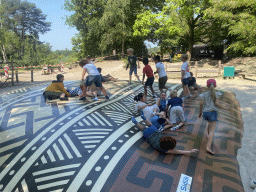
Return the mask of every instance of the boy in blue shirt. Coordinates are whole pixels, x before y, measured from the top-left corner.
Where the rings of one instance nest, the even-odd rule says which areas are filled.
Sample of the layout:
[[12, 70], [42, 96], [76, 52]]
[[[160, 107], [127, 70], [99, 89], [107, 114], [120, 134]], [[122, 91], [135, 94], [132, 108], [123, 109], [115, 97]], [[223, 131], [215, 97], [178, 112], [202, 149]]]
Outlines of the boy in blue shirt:
[[168, 109], [171, 104], [170, 115], [170, 121], [172, 124], [176, 123], [176, 116], [177, 114], [181, 121], [177, 126], [176, 126], [170, 129], [172, 130], [176, 130], [180, 128], [184, 125], [185, 120], [183, 108], [184, 108], [182, 99], [178, 97], [177, 96], [177, 92], [178, 91], [174, 90], [170, 93], [171, 100], [170, 98], [168, 101], [167, 107]]

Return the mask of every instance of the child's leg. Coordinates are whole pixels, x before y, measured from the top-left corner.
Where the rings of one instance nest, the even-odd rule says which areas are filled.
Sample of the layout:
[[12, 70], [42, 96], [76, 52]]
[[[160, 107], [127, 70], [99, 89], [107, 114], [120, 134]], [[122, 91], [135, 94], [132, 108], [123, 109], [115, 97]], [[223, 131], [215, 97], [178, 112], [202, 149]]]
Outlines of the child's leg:
[[143, 132], [146, 128], [145, 126], [140, 123], [137, 123], [136, 125], [140, 130], [141, 131]]
[[107, 95], [107, 94], [105, 89], [102, 85], [102, 87], [99, 87], [99, 88], [106, 97]]
[[186, 88], [188, 86], [184, 85], [183, 86], [183, 96], [186, 98], [188, 96], [188, 92]]
[[152, 86], [153, 85], [149, 86], [151, 91], [154, 96], [155, 94], [155, 93]]
[[209, 135], [208, 133], [208, 138], [207, 142], [206, 151], [212, 154], [213, 154], [215, 153], [211, 150], [211, 146], [213, 142], [213, 139], [216, 126], [216, 121], [211, 121], [213, 122], [208, 122], [208, 131]]
[[148, 127], [152, 125], [152, 124], [149, 119], [147, 119], [144, 121]]
[[136, 74], [135, 75], [139, 82], [140, 82], [139, 76]]
[[144, 92], [146, 98], [147, 95], [147, 85], [144, 85]]
[[133, 75], [129, 74], [129, 83], [131, 83], [132, 76]]
[[86, 95], [87, 86], [85, 85], [84, 85], [82, 90], [83, 94], [83, 97], [87, 96]]

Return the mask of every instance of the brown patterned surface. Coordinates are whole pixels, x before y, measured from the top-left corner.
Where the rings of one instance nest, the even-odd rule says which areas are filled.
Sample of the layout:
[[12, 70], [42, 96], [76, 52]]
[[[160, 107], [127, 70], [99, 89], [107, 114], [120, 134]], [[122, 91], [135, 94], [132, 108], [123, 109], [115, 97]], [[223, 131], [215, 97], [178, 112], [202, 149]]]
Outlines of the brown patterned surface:
[[240, 192], [244, 191], [242, 185], [239, 173], [239, 167], [236, 158], [237, 151], [241, 146], [241, 140], [243, 129], [243, 123], [238, 102], [235, 98], [234, 94], [230, 92], [223, 92], [223, 96], [220, 100], [222, 104], [227, 105], [231, 107], [231, 111], [225, 111], [219, 108], [219, 114], [217, 126], [215, 131], [214, 144], [213, 150], [216, 152], [214, 156], [207, 153], [205, 149], [206, 145], [206, 122], [198, 118], [199, 106], [199, 95], [203, 90], [193, 93], [193, 97], [185, 102], [185, 113], [187, 124], [177, 132], [164, 131], [165, 133], [176, 138], [178, 142], [179, 149], [189, 150], [193, 148], [197, 148], [201, 151], [197, 154], [192, 156], [176, 155], [165, 155], [153, 150], [145, 140], [138, 142], [128, 152], [122, 159], [122, 165], [114, 170], [112, 175], [105, 186], [105, 191], [141, 191], [153, 191], [176, 191], [179, 181], [181, 173], [188, 175], [193, 177], [191, 189], [192, 192], [217, 192], [221, 191], [226, 192]]

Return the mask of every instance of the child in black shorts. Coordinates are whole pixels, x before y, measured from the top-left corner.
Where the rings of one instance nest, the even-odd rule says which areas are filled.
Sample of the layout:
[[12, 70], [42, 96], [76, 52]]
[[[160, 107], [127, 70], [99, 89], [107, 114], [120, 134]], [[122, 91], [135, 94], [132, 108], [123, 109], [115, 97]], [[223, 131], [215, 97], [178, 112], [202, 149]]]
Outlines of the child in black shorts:
[[150, 65], [148, 65], [149, 61], [148, 63], [148, 58], [143, 58], [143, 63], [145, 66], [143, 69], [143, 75], [142, 84], [144, 84], [145, 74], [147, 77], [147, 79], [144, 86], [144, 93], [146, 98], [147, 94], [147, 86], [149, 86], [152, 92], [154, 98], [155, 96], [156, 98], [155, 93], [152, 86], [154, 82], [154, 76], [153, 71]]

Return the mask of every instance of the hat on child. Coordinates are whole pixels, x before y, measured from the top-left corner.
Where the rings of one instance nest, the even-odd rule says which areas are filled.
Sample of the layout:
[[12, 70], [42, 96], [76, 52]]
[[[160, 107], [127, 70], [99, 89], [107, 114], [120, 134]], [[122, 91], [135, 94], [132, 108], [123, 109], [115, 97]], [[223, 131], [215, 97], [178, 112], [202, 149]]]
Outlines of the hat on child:
[[207, 81], [207, 87], [210, 87], [212, 83], [214, 86], [215, 87], [216, 87], [216, 83], [215, 79], [210, 79], [208, 80]]

